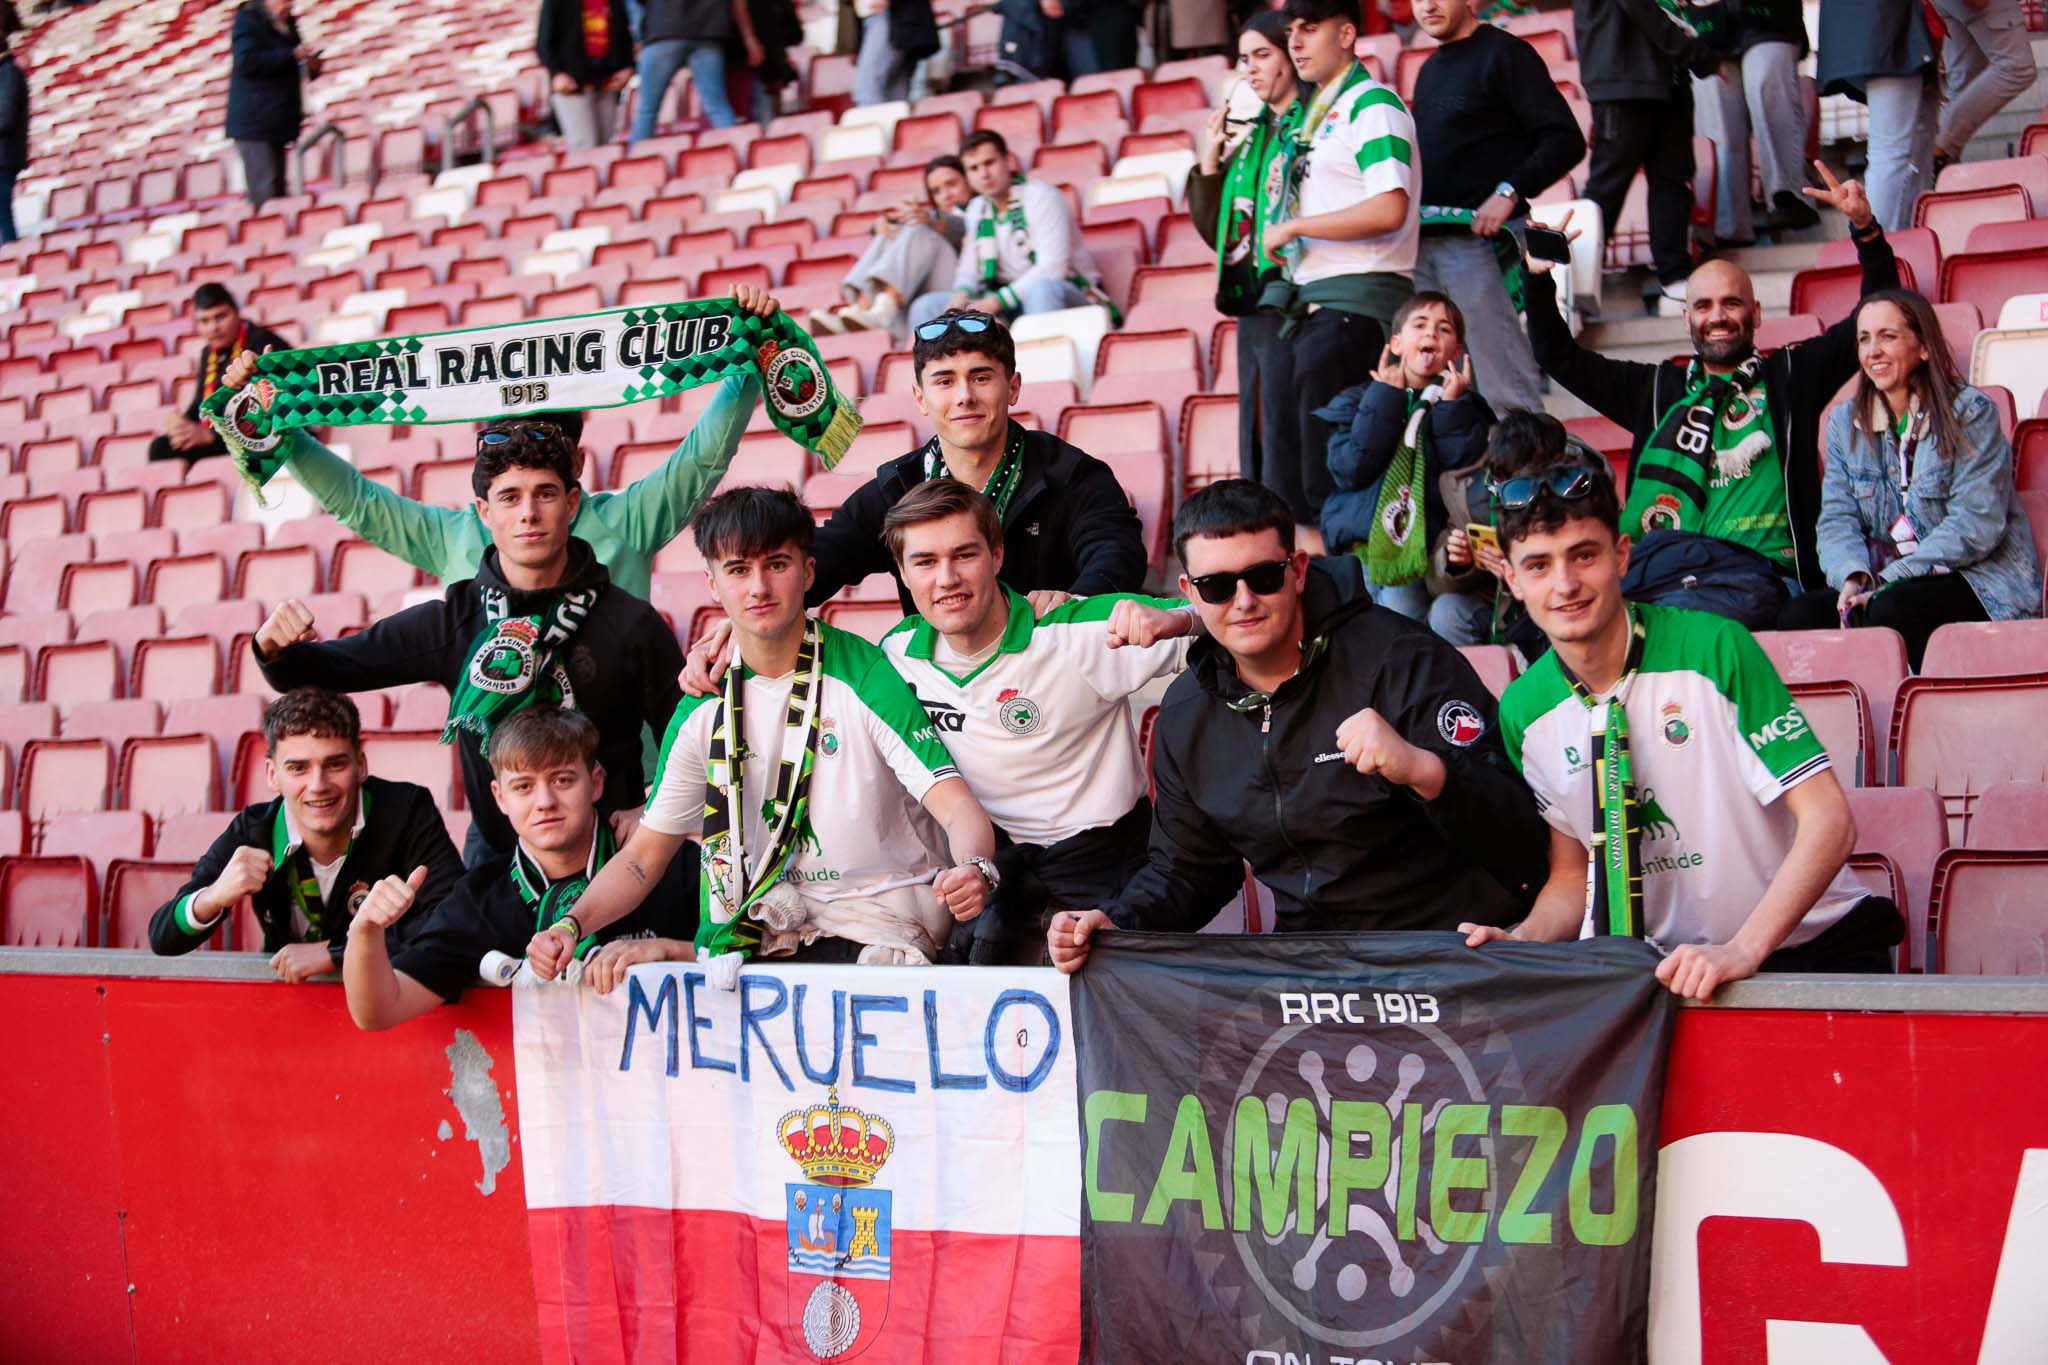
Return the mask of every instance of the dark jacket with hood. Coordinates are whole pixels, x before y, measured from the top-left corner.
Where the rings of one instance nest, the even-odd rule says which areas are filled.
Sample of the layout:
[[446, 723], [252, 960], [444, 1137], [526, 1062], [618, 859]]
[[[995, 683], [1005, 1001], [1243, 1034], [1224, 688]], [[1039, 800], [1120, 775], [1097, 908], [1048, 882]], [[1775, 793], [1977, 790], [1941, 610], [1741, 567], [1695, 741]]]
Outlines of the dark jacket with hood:
[[[486, 549], [476, 579], [450, 584], [443, 600], [416, 605], [339, 640], [292, 644], [268, 662], [257, 656], [266, 681], [280, 691], [311, 684], [351, 693], [426, 681], [441, 684], [453, 696], [487, 620], [481, 590], [487, 586], [506, 593], [510, 615], [540, 614], [558, 591], [598, 588], [597, 599], [568, 647], [565, 660], [576, 708], [597, 726], [605, 784], [598, 806], [605, 815], [639, 806], [644, 801], [641, 726], [663, 734], [682, 695], [677, 679], [685, 660], [672, 632], [650, 604], [613, 585], [584, 540], [571, 538], [569, 569], [559, 589], [531, 592], [511, 589], [502, 576], [496, 548]], [[495, 851], [509, 854], [516, 842], [511, 826], [491, 795], [492, 771], [474, 732], [463, 730], [457, 740], [466, 797], [475, 826]]]
[[[1321, 512], [1321, 530], [1325, 545], [1335, 554], [1368, 541], [1387, 469], [1398, 450], [1410, 417], [1407, 389], [1374, 380], [1344, 390], [1314, 414], [1332, 424], [1327, 461], [1334, 487]], [[1475, 389], [1455, 401], [1432, 403], [1425, 418], [1424, 449], [1426, 467], [1424, 475], [1426, 535], [1433, 541], [1446, 526], [1446, 510], [1438, 482], [1445, 471], [1468, 467], [1483, 459], [1494, 418], [1491, 410]]]
[[636, 65], [629, 13], [623, 0], [610, 0], [607, 48], [603, 56], [592, 58], [586, 43], [583, 8], [579, 0], [542, 0], [537, 26], [535, 53], [543, 68], [551, 74], [569, 75], [580, 86], [602, 85], [615, 74]]
[[[361, 786], [363, 830], [353, 837], [329, 896], [314, 909], [323, 920], [309, 927], [306, 942], [324, 937], [337, 970], [341, 964], [349, 924], [362, 896], [386, 876], [408, 877], [418, 866], [428, 867], [428, 876], [415, 898], [416, 909], [387, 930], [387, 943], [403, 941], [427, 910], [452, 891], [464, 872], [432, 794], [418, 785], [369, 776]], [[151, 948], [158, 955], [179, 955], [199, 947], [233, 916], [232, 908], [199, 934], [190, 931], [177, 915], [180, 903], [213, 884], [240, 848], [254, 847], [273, 855], [281, 843], [282, 797], [242, 809], [195, 864], [191, 877], [151, 918], [148, 929]], [[290, 882], [294, 875], [312, 875], [301, 854], [275, 865], [266, 883], [249, 898], [263, 933], [263, 950], [270, 953], [300, 940]]]
[[303, 120], [301, 67], [295, 51], [301, 42], [295, 19], [281, 29], [275, 25], [261, 0], [243, 0], [235, 12], [231, 33], [231, 61], [225, 127], [227, 138], [260, 142], [281, 146], [297, 141]]
[[[1105, 464], [1048, 432], [1026, 431], [1023, 441], [1021, 478], [1004, 519], [1004, 558], [1000, 580], [1021, 593], [1054, 588], [1078, 595], [1141, 590], [1148, 562], [1141, 521], [1113, 471]], [[816, 535], [817, 576], [806, 602], [814, 607], [873, 573], [896, 575], [905, 614], [915, 609], [881, 536], [885, 513], [923, 480], [928, 445], [881, 466], [873, 479], [853, 492]]]
[[[1302, 601], [1305, 618], [1304, 667], [1269, 696], [1248, 691], [1223, 648], [1205, 638], [1191, 649], [1188, 668], [1166, 692], [1156, 723], [1153, 764], [1156, 791], [1149, 863], [1105, 910], [1121, 928], [1192, 932], [1208, 920], [1242, 887], [1244, 861], [1275, 897], [1279, 932], [1454, 928], [1461, 920], [1505, 926], [1522, 919], [1547, 873], [1548, 835], [1531, 794], [1508, 761], [1497, 730], [1495, 701], [1462, 656], [1423, 625], [1372, 604], [1355, 558], [1314, 561]], [[1368, 706], [1446, 765], [1445, 788], [1431, 801], [1344, 763], [1334, 735], [1344, 720]]]
[[1726, 55], [1709, 37], [1689, 35], [1656, 0], [1573, 0], [1574, 35], [1580, 60], [1580, 80], [1589, 101], [1669, 100], [1690, 89], [1686, 73], [1712, 75]]
[[[1772, 417], [1773, 434], [1785, 478], [1788, 519], [1796, 556], [1796, 575], [1804, 590], [1827, 587], [1815, 553], [1821, 489], [1818, 423], [1827, 405], [1858, 369], [1854, 313], [1815, 338], [1789, 345], [1766, 357], [1761, 376]], [[1585, 403], [1632, 432], [1631, 466], [1671, 405], [1685, 393], [1689, 359], [1651, 363], [1613, 359], [1580, 347], [1556, 309], [1553, 279], [1547, 272], [1528, 271], [1525, 281], [1528, 332], [1535, 359], [1544, 372]], [[1881, 230], [1856, 241], [1864, 293], [1898, 287], [1897, 263]]]
[[1843, 94], [1862, 102], [1869, 79], [1934, 73], [1940, 49], [1929, 30], [1921, 0], [1830, 0], [1820, 8], [1817, 74], [1820, 95]]

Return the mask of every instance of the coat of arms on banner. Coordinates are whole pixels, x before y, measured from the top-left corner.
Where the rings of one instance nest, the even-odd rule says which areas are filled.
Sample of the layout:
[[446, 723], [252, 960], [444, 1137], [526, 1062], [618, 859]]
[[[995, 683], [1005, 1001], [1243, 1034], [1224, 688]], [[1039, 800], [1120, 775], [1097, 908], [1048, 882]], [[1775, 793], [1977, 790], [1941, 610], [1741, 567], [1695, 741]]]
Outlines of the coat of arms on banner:
[[778, 1141], [804, 1172], [805, 1181], [785, 1186], [790, 1301], [807, 1347], [820, 1360], [846, 1359], [861, 1353], [878, 1335], [887, 1312], [891, 1266], [891, 1193], [872, 1184], [895, 1147], [893, 1126], [883, 1117], [840, 1105], [834, 1086], [824, 1103], [786, 1113], [777, 1125]]

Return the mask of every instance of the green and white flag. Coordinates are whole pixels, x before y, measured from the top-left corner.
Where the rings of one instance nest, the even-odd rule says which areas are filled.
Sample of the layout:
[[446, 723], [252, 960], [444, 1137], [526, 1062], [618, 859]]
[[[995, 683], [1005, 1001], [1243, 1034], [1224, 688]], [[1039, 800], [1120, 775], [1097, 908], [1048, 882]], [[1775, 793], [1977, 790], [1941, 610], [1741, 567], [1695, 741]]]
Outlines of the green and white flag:
[[279, 448], [288, 429], [320, 426], [477, 422], [534, 411], [597, 409], [656, 399], [749, 370], [759, 375], [773, 424], [831, 468], [843, 457], [862, 426], [853, 400], [836, 389], [808, 334], [783, 312], [764, 319], [720, 299], [614, 309], [591, 314], [268, 353], [258, 358], [255, 378], [241, 390], [216, 389], [201, 409], [251, 484], [259, 490], [283, 463]]

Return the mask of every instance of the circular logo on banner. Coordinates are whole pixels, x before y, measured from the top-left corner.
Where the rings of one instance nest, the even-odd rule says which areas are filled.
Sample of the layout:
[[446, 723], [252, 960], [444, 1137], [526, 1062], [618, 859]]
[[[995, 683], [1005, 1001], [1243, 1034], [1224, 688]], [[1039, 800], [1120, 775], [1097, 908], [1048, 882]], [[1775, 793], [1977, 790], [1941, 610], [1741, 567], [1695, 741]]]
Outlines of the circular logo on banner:
[[767, 400], [777, 413], [786, 419], [794, 420], [810, 416], [823, 407], [827, 396], [825, 376], [811, 355], [799, 347], [786, 347], [775, 351], [767, 360], [763, 369]]
[[802, 1325], [805, 1342], [814, 1355], [823, 1361], [844, 1353], [859, 1338], [861, 1314], [858, 1301], [850, 1291], [834, 1281], [824, 1280], [813, 1289], [803, 1310]]
[[269, 405], [255, 386], [241, 390], [228, 400], [223, 411], [223, 417], [236, 433], [236, 438], [246, 450], [261, 453], [275, 448], [282, 441], [283, 430], [273, 430], [264, 435], [263, 413], [267, 412]]
[[999, 720], [1004, 729], [1011, 734], [1020, 736], [1029, 735], [1038, 729], [1042, 721], [1042, 711], [1038, 704], [1020, 695], [1016, 689], [1006, 689], [998, 696], [997, 703]]
[[1642, 530], [1646, 533], [1660, 529], [1681, 529], [1682, 515], [1679, 502], [1673, 494], [1658, 494], [1653, 502], [1644, 512], [1641, 519]]
[[469, 667], [469, 683], [478, 690], [508, 696], [526, 690], [536, 666], [535, 643], [536, 633], [530, 623], [521, 617], [502, 621], [493, 640], [477, 653]]
[[1468, 747], [1482, 737], [1486, 728], [1483, 718], [1474, 706], [1461, 700], [1454, 700], [1442, 704], [1437, 717], [1437, 726], [1441, 735], [1446, 742], [1462, 747]]

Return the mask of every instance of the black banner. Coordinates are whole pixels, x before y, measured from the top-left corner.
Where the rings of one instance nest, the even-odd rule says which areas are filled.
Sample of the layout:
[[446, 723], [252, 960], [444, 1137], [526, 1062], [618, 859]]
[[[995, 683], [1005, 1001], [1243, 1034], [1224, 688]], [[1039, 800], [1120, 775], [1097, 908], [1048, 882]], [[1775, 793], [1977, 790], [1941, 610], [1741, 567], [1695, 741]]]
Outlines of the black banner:
[[1473, 951], [1450, 933], [1279, 936], [1101, 935], [1072, 989], [1082, 1111], [1084, 1359], [1103, 1362], [1182, 1360], [1251, 1365], [1592, 1365], [1644, 1361], [1657, 1123], [1676, 1000], [1654, 979], [1655, 953], [1640, 941], [1606, 938], [1561, 945], [1498, 943]]

